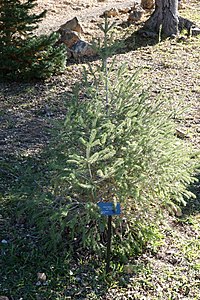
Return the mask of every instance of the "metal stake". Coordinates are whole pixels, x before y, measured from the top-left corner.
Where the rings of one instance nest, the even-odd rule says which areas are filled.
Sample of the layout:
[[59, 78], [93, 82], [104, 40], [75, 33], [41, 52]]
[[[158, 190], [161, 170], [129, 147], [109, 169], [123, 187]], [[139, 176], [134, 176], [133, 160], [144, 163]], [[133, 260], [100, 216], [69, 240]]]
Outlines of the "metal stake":
[[111, 230], [112, 216], [108, 216], [108, 235], [107, 250], [106, 266], [106, 274], [108, 274], [110, 270], [110, 263], [111, 247], [111, 236], [112, 234]]

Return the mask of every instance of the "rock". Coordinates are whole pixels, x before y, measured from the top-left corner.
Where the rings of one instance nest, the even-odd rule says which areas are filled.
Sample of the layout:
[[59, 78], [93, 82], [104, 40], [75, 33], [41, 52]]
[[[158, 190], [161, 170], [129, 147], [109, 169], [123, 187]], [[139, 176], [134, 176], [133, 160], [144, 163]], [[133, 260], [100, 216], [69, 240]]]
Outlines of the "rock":
[[72, 9], [76, 11], [81, 11], [82, 9], [82, 7], [80, 6], [72, 6]]
[[137, 22], [141, 20], [144, 15], [145, 11], [144, 10], [141, 6], [137, 5], [136, 4], [133, 8], [132, 6], [132, 9], [130, 13], [128, 18], [128, 22], [129, 24]]
[[4, 244], [8, 244], [8, 241], [4, 239], [0, 241], [2, 242], [0, 243]]
[[181, 139], [188, 138], [190, 137], [187, 135], [188, 134], [179, 129], [176, 129], [175, 135], [179, 138]]
[[80, 40], [79, 36], [76, 32], [69, 30], [66, 29], [66, 30], [63, 29], [61, 33], [61, 36], [58, 42], [60, 43], [64, 43], [68, 49], [69, 48], [70, 48], [76, 43]]
[[191, 28], [191, 34], [192, 36], [196, 36], [200, 34], [200, 28], [196, 27], [197, 28]]
[[80, 40], [79, 34], [83, 33], [83, 29], [81, 25], [76, 17], [74, 17], [74, 18], [66, 22], [65, 24], [61, 25], [58, 31], [61, 35], [60, 40], [59, 38], [58, 44], [63, 43], [65, 44], [67, 48], [71, 48], [74, 44]]
[[127, 8], [123, 8], [119, 9], [119, 13], [122, 14], [126, 14], [130, 12], [131, 10], [131, 8], [129, 7], [125, 7]]
[[184, 0], [178, 0], [178, 9], [180, 10], [181, 9], [185, 9], [186, 7], [186, 1]]
[[46, 282], [47, 278], [46, 274], [41, 272], [38, 272], [37, 274], [37, 278], [39, 282], [43, 283]]
[[66, 31], [64, 30], [69, 30], [74, 31], [79, 33], [83, 33], [84, 32], [82, 27], [80, 23], [77, 18], [78, 17], [74, 17], [74, 18], [68, 21], [64, 24], [60, 26], [59, 32], [63, 33], [62, 32], [63, 30]]
[[88, 43], [82, 40], [79, 40], [78, 42], [74, 44], [72, 48], [70, 49], [74, 58], [80, 58], [84, 56], [88, 57], [96, 55], [96, 51], [92, 48], [91, 44]]
[[115, 17], [120, 14], [119, 13], [119, 12], [117, 8], [111, 8], [111, 9], [104, 12], [103, 16], [111, 17]]
[[85, 8], [90, 8], [91, 6], [91, 4], [83, 4], [81, 5]]
[[178, 10], [181, 10], [186, 8], [186, 5], [180, 2], [178, 2]]
[[8, 300], [10, 299], [6, 296], [0, 296], [0, 300]]
[[185, 36], [181, 36], [179, 37], [178, 35], [177, 40], [177, 42], [187, 42], [187, 38]]
[[153, 9], [154, 5], [154, 0], [141, 0], [141, 7], [144, 9]]

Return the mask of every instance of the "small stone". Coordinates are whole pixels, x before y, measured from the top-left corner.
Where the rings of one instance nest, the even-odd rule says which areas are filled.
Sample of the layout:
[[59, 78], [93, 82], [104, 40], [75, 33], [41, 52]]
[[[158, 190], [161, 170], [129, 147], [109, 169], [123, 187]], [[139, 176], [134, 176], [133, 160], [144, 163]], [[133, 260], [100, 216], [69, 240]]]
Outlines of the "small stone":
[[187, 135], [188, 134], [179, 129], [176, 129], [176, 133], [174, 134], [179, 138], [181, 139], [188, 138], [190, 137]]
[[141, 0], [141, 5], [143, 9], [153, 9], [154, 5], [154, 0]]
[[41, 272], [38, 272], [37, 274], [37, 278], [39, 282], [45, 282], [47, 278], [46, 274]]
[[200, 34], [200, 28], [191, 28], [191, 34], [192, 36], [196, 36]]
[[73, 6], [72, 9], [76, 11], [80, 11], [82, 8], [79, 6]]
[[144, 11], [145, 12], [141, 7], [135, 7], [134, 10], [133, 9], [129, 15], [128, 19], [128, 23], [130, 24], [140, 21], [144, 15]]
[[130, 9], [132, 8], [129, 7], [125, 8], [119, 9], [119, 13], [124, 14], [126, 14], [130, 12], [132, 10]]
[[85, 8], [89, 8], [90, 6], [90, 4], [83, 4], [82, 6]]
[[178, 8], [179, 10], [184, 9], [186, 8], [185, 1], [182, 0], [178, 0]]
[[117, 8], [111, 8], [111, 9], [104, 12], [103, 16], [111, 17], [115, 17], [120, 14], [119, 13], [119, 12]]
[[187, 40], [188, 39], [184, 36], [180, 36], [182, 37], [178, 37], [177, 40], [179, 42], [186, 42]]
[[0, 242], [3, 244], [8, 244], [8, 241], [4, 239]]

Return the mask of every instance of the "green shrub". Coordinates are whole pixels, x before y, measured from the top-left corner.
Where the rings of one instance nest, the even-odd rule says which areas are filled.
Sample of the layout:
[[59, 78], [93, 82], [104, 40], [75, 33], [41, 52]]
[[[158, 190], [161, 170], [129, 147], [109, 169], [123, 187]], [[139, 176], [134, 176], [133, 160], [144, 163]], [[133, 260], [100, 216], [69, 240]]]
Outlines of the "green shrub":
[[[107, 240], [107, 217], [101, 216], [97, 205], [99, 201], [121, 203], [122, 215], [113, 218], [113, 233], [112, 250], [113, 256], [122, 261], [131, 256], [139, 254], [148, 244], [153, 249], [162, 242], [162, 236], [157, 227], [165, 209], [174, 210], [192, 196], [186, 187], [195, 180], [193, 176], [196, 165], [196, 160], [192, 158], [191, 149], [185, 142], [175, 136], [175, 126], [170, 113], [166, 108], [166, 100], [156, 99], [150, 99], [148, 93], [138, 84], [137, 73], [130, 75], [124, 65], [115, 70], [115, 62], [108, 63], [108, 57], [111, 49], [108, 45], [108, 40], [105, 36], [104, 47], [100, 52], [103, 64], [94, 69], [90, 66], [85, 71], [83, 82], [75, 87], [69, 104], [66, 119], [59, 134], [49, 150], [48, 164], [51, 171], [51, 187], [46, 194], [32, 190], [32, 196], [28, 195], [23, 204], [24, 214], [32, 217], [32, 221], [41, 235], [41, 242], [44, 247], [49, 250], [70, 248], [77, 251], [94, 251], [100, 255], [104, 255], [105, 247]], [[106, 24], [104, 31], [106, 36], [109, 28]]]
[[[151, 241], [156, 237], [160, 238], [156, 226], [156, 222], [165, 209], [173, 211], [180, 205], [185, 204], [185, 200], [193, 195], [186, 187], [195, 180], [193, 176], [195, 171], [196, 161], [191, 158], [191, 148], [175, 136], [175, 126], [169, 111], [166, 110], [166, 103], [160, 99], [149, 99], [148, 93], [142, 89], [137, 80], [137, 73], [129, 76], [127, 68], [123, 65], [115, 72], [113, 61], [108, 68], [108, 40], [104, 38], [104, 51], [100, 52], [103, 64], [95, 70], [90, 66], [86, 71], [82, 84], [74, 89], [73, 96], [69, 105], [66, 119], [57, 141], [56, 152], [52, 165], [54, 170], [54, 199], [60, 199], [54, 202], [54, 213], [50, 218], [57, 229], [57, 233], [62, 232], [70, 246], [91, 250], [102, 253], [107, 239], [106, 232], [106, 217], [101, 217], [97, 205], [98, 201], [121, 203], [122, 209], [122, 215], [113, 219], [113, 253], [122, 260], [128, 256], [138, 254]], [[104, 28], [105, 36], [110, 28]]]
[[28, 0], [24, 2], [20, 2], [19, 0], [1, 0], [0, 4], [0, 76], [1, 80], [20, 80], [43, 79], [48, 77], [57, 72], [64, 70], [66, 59], [66, 50], [64, 45], [56, 47], [55, 46], [59, 36], [56, 32], [48, 36], [46, 35], [36, 36], [33, 35], [33, 30], [37, 28], [37, 23], [40, 22], [45, 15], [45, 11], [37, 15], [35, 14], [30, 14], [29, 11], [37, 5], [35, 0]]

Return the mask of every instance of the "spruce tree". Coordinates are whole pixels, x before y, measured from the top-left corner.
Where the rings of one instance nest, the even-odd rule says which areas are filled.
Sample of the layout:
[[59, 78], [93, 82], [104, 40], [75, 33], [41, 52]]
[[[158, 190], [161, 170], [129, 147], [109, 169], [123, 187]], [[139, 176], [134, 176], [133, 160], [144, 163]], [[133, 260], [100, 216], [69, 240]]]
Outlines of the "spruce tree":
[[[73, 90], [71, 101], [68, 101], [68, 110], [65, 122], [56, 140], [51, 161], [54, 177], [52, 181], [54, 185], [53, 199], [60, 199], [59, 203], [52, 201], [51, 206], [54, 210], [49, 217], [53, 243], [61, 245], [61, 241], [65, 235], [69, 247], [76, 247], [84, 252], [89, 249], [100, 255], [104, 253], [107, 234], [107, 218], [100, 215], [97, 202], [104, 202], [121, 203], [122, 209], [122, 215], [113, 219], [112, 255], [119, 260], [124, 261], [129, 257], [138, 254], [148, 245], [159, 244], [162, 235], [158, 228], [167, 212], [175, 213], [180, 212], [182, 206], [186, 204], [186, 200], [194, 196], [188, 188], [189, 184], [195, 182], [194, 174], [199, 164], [197, 154], [182, 140], [177, 138], [175, 134], [175, 126], [172, 114], [167, 108], [167, 99], [155, 98], [150, 98], [148, 92], [139, 83], [138, 72], [131, 74], [126, 65], [115, 65], [115, 59], [110, 61], [109, 57], [116, 48], [112, 40], [112, 27], [105, 18], [105, 25], [100, 27], [104, 34], [103, 45], [94, 44], [103, 64], [85, 67], [83, 80]], [[65, 232], [61, 235], [62, 228]], [[85, 99], [81, 98], [84, 93]]]
[[58, 33], [53, 33], [48, 36], [46, 35], [37, 36], [32, 32], [38, 27], [38, 23], [45, 17], [46, 10], [39, 14], [31, 14], [29, 11], [37, 5], [36, 0], [29, 0], [25, 1], [15, 0], [0, 0], [0, 75], [0, 79], [25, 80], [29, 80], [34, 78], [39, 79], [46, 78], [50, 76], [54, 73], [64, 69], [66, 59], [65, 46], [54, 47], [58, 37]]

